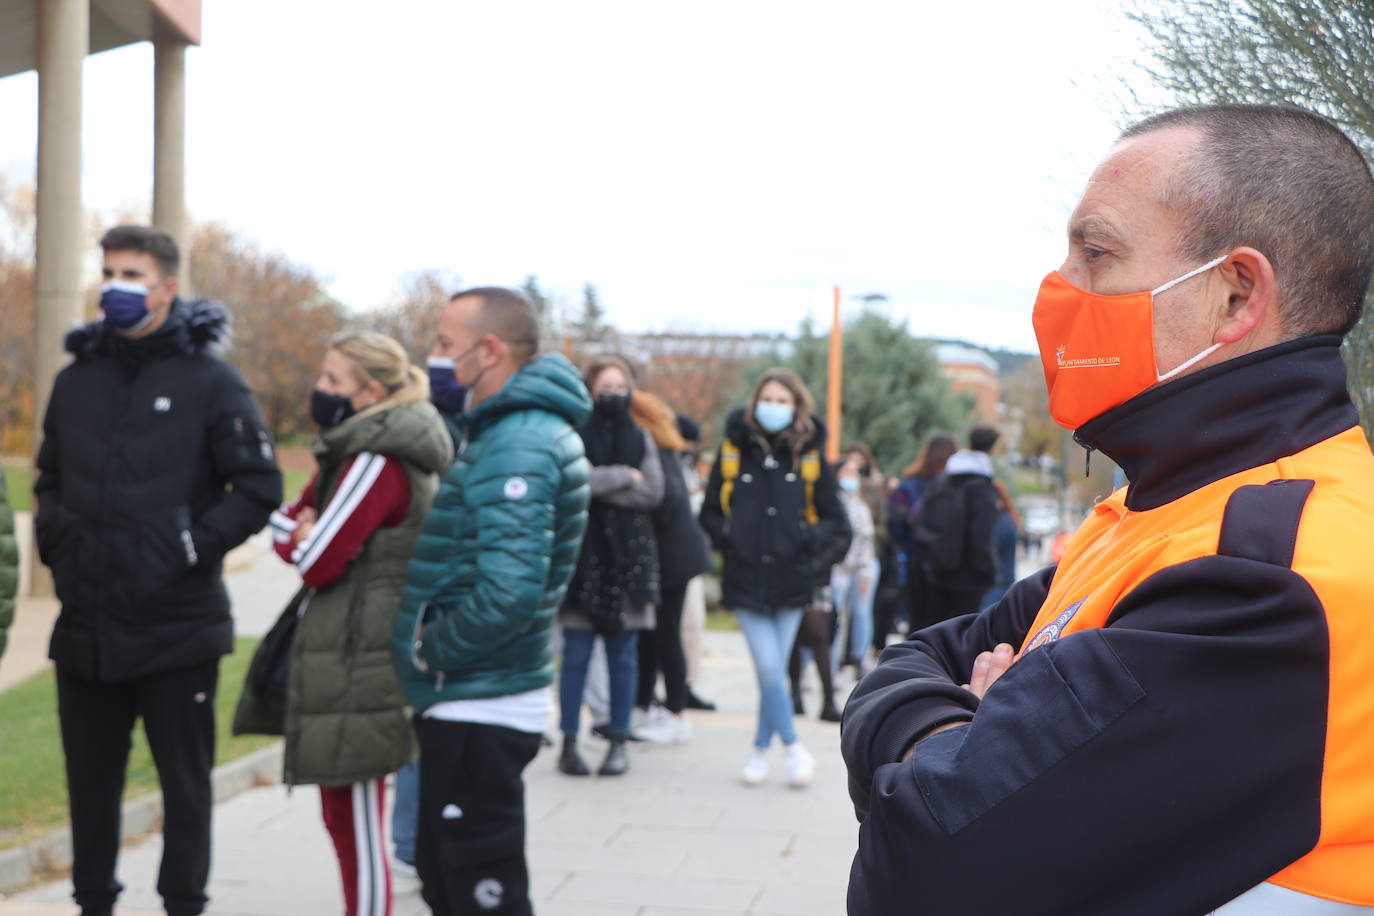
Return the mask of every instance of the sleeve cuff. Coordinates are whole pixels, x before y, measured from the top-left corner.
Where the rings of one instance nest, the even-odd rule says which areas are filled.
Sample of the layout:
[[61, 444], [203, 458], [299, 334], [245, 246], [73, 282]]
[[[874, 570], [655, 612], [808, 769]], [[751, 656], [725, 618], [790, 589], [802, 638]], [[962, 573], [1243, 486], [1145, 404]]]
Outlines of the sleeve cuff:
[[971, 720], [975, 710], [941, 696], [922, 698], [902, 705], [888, 714], [872, 740], [871, 747], [872, 761], [875, 768], [888, 763], [899, 762], [905, 753], [919, 737], [936, 727], [954, 722]]

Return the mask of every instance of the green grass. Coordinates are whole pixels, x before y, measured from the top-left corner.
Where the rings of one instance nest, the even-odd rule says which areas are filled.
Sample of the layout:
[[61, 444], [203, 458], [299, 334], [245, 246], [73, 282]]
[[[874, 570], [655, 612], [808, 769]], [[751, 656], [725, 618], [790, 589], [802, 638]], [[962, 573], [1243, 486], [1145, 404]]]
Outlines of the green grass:
[[310, 478], [313, 472], [302, 470], [288, 470], [283, 472], [283, 490], [284, 500], [290, 502], [295, 500]]
[[[55, 679], [50, 669], [0, 694], [0, 730], [4, 751], [0, 755], [0, 848], [13, 847], [63, 824], [67, 819], [67, 800], [63, 758], [56, 709]], [[230, 737], [229, 730], [246, 672], [259, 639], [253, 638], [238, 638], [234, 653], [222, 659], [216, 705], [217, 727], [216, 764], [235, 759], [278, 739], [262, 736]], [[134, 744], [128, 765], [125, 800], [156, 790], [156, 773], [141, 727], [136, 727]]]
[[739, 629], [737, 617], [727, 609], [708, 610], [705, 629], [709, 631], [731, 631]]
[[31, 469], [27, 464], [13, 465], [5, 464], [2, 469], [6, 479], [8, 502], [14, 511], [28, 511], [31, 503]]

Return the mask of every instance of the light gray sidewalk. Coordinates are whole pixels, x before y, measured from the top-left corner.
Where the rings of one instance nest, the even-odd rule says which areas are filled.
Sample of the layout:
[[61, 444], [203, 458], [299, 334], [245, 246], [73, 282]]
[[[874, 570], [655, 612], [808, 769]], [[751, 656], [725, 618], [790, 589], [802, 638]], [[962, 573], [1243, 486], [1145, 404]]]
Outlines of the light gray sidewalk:
[[[631, 772], [618, 779], [572, 779], [555, 772], [553, 751], [543, 751], [527, 769], [530, 866], [538, 916], [721, 916], [725, 914], [773, 914], [777, 916], [833, 916], [844, 912], [844, 895], [857, 829], [846, 794], [836, 725], [799, 719], [801, 735], [817, 758], [816, 782], [807, 790], [789, 790], [782, 780], [782, 752], [774, 750], [774, 777], [765, 787], [745, 788], [737, 778], [752, 741], [756, 687], [741, 635], [709, 632], [700, 693], [719, 702], [720, 712], [692, 714], [696, 732], [690, 744], [670, 747], [633, 746]], [[216, 808], [210, 914], [222, 916], [329, 916], [343, 912], [337, 867], [320, 818], [318, 791], [304, 786], [291, 793], [275, 786], [250, 790]], [[266, 630], [295, 585], [289, 570], [281, 576], [269, 554], [229, 578], [242, 634]], [[118, 872], [125, 887], [120, 914], [161, 913], [154, 887], [162, 842], [155, 836], [123, 851]], [[73, 913], [65, 880], [0, 901], [0, 916], [55, 916]], [[398, 897], [396, 916], [428, 913], [417, 893]], [[595, 766], [604, 744], [584, 738], [584, 753]]]

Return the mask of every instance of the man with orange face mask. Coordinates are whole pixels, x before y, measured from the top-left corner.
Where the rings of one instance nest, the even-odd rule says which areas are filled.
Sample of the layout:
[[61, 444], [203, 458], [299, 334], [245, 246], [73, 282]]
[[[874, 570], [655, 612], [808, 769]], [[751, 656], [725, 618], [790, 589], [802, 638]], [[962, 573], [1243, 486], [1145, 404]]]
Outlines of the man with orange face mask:
[[1061, 563], [1019, 583], [988, 611], [943, 622], [886, 651], [877, 669], [859, 684], [845, 711], [842, 743], [861, 829], [849, 892], [850, 914], [1223, 914], [1374, 914], [1374, 646], [1374, 587], [1366, 546], [1374, 524], [1374, 462], [1349, 395], [1339, 344], [1359, 316], [1374, 267], [1374, 181], [1360, 151], [1330, 122], [1298, 109], [1229, 105], [1176, 110], [1128, 128], [1091, 180], [1069, 223], [1069, 257], [1044, 281], [1032, 312], [1054, 416], [1087, 451], [1100, 450], [1122, 466], [1130, 484], [1100, 504], [1070, 540]]

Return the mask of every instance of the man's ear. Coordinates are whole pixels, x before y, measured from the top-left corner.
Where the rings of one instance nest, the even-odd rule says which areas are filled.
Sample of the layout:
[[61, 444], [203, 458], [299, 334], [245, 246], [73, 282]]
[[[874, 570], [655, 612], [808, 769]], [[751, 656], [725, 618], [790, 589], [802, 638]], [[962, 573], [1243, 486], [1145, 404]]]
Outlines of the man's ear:
[[1217, 268], [1225, 286], [1227, 301], [1213, 338], [1214, 342], [1230, 344], [1242, 340], [1268, 319], [1272, 323], [1277, 322], [1279, 305], [1273, 265], [1263, 253], [1251, 247], [1239, 247]]
[[170, 299], [174, 299], [179, 293], [179, 276], [172, 275], [165, 278], [164, 282]]

